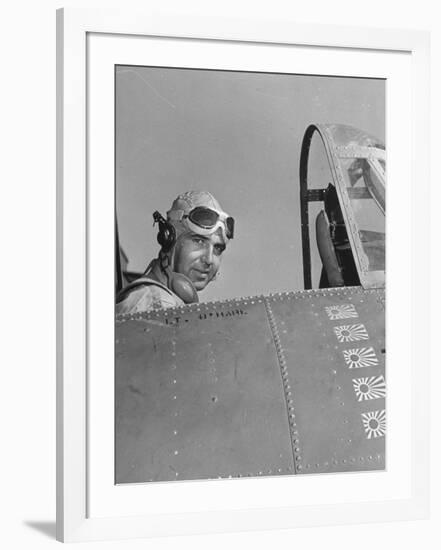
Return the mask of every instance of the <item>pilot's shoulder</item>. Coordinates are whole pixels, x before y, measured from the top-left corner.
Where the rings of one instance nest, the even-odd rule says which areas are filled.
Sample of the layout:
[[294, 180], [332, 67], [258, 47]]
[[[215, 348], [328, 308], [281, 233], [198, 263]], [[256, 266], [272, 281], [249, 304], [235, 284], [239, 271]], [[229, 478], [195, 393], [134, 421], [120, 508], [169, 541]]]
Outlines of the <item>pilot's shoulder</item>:
[[150, 281], [138, 285], [130, 290], [124, 298], [120, 302], [116, 304], [116, 314], [126, 314], [150, 311], [156, 309], [175, 307], [182, 305], [183, 303], [179, 298], [161, 285]]

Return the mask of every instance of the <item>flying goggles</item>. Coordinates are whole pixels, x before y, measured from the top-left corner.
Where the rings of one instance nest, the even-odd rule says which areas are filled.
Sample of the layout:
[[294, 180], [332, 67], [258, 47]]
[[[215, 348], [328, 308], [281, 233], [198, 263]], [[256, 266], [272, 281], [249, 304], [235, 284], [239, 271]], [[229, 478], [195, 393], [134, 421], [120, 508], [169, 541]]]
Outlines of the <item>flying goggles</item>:
[[220, 226], [228, 240], [234, 238], [234, 219], [224, 212], [220, 212], [204, 206], [197, 206], [191, 210], [187, 215], [182, 210], [170, 211], [168, 213], [169, 220], [178, 221], [185, 221], [189, 229], [198, 234], [205, 235], [209, 235], [215, 232]]

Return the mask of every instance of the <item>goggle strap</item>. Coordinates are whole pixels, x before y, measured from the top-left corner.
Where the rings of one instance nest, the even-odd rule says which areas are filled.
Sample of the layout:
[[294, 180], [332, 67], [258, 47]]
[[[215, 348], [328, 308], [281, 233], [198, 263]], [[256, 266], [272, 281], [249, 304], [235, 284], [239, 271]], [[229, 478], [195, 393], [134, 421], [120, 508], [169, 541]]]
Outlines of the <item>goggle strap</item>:
[[167, 212], [167, 216], [169, 220], [176, 221], [181, 221], [183, 218], [185, 213], [184, 210], [172, 210]]

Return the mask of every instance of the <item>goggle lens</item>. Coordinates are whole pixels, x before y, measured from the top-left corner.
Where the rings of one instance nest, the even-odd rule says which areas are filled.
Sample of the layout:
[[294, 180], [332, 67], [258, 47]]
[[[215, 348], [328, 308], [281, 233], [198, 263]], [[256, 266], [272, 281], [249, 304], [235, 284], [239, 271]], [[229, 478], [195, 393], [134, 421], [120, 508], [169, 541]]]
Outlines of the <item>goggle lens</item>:
[[215, 226], [219, 218], [218, 212], [204, 207], [196, 207], [189, 213], [189, 217], [190, 221], [203, 228], [209, 229]]
[[226, 222], [226, 234], [228, 238], [228, 239], [232, 239], [234, 236], [234, 218], [230, 217], [227, 217]]

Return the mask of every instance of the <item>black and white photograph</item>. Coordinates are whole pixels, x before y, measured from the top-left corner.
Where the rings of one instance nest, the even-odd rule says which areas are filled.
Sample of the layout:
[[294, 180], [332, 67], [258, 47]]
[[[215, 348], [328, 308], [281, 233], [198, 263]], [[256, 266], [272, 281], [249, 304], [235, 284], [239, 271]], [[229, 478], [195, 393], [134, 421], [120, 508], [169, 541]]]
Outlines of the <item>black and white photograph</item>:
[[386, 80], [373, 78], [124, 65], [115, 65], [115, 484], [123, 484], [357, 472], [384, 471], [386, 462], [385, 284]]
[[2, 225], [4, 240], [2, 353], [2, 548], [47, 550], [58, 543], [81, 543], [83, 549], [162, 550], [289, 549], [364, 550], [438, 548], [440, 510], [439, 430], [441, 373], [437, 347], [441, 308], [438, 222], [441, 196], [438, 173], [441, 78], [441, 26], [436, 0], [395, 4], [377, 0], [361, 6], [349, 0], [304, 2], [235, 0], [40, 1], [4, 4], [2, 35]]

